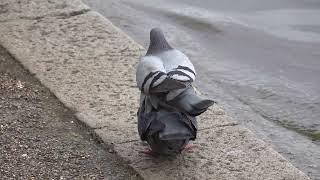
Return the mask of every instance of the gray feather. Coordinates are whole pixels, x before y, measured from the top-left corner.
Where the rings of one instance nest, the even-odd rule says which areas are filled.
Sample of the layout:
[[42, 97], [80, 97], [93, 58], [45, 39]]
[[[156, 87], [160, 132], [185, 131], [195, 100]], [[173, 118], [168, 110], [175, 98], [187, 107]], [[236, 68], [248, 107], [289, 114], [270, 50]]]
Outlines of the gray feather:
[[181, 82], [178, 81], [170, 78], [166, 78], [163, 82], [155, 87], [152, 87], [149, 91], [152, 93], [157, 93], [166, 92], [178, 89], [182, 89], [186, 87], [186, 85]]
[[197, 94], [192, 87], [192, 83], [195, 79], [196, 73], [193, 65], [186, 55], [180, 51], [172, 48], [166, 40], [162, 31], [157, 28], [153, 28], [150, 33], [150, 44], [146, 56], [142, 57], [138, 65], [136, 74], [137, 84], [141, 91], [140, 102], [140, 106], [137, 114], [138, 118], [138, 130], [141, 140], [147, 141], [153, 151], [160, 154], [175, 154], [180, 153], [190, 140], [195, 140], [197, 133], [197, 124], [196, 117], [208, 109], [214, 102], [208, 99], [202, 97]]
[[178, 112], [160, 111], [153, 111], [146, 114], [139, 110], [138, 115], [138, 126], [139, 134], [142, 140], [146, 140], [150, 146], [153, 151], [160, 154], [173, 154], [180, 153], [188, 142], [195, 139], [197, 130], [197, 124], [195, 118]]
[[197, 94], [196, 93], [192, 86], [190, 86], [184, 91], [178, 95], [178, 96], [171, 100], [167, 102], [170, 105], [176, 108], [178, 111], [187, 113], [188, 114], [192, 116], [197, 116], [204, 112], [211, 106], [216, 102], [213, 101], [200, 96]]
[[161, 52], [173, 49], [166, 40], [163, 33], [161, 29], [157, 28], [153, 28], [150, 32], [150, 42], [148, 50], [146, 54], [147, 56], [150, 55], [154, 55]]

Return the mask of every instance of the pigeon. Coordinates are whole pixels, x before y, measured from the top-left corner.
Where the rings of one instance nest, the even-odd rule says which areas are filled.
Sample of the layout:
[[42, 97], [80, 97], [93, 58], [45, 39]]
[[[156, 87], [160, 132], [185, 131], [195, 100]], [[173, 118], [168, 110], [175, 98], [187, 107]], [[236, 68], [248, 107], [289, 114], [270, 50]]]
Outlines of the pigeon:
[[197, 124], [196, 117], [206, 111], [209, 107], [215, 103], [214, 101], [203, 97], [198, 94], [192, 84], [195, 80], [196, 74], [195, 68], [189, 59], [185, 54], [169, 45], [161, 29], [157, 28], [153, 28], [150, 32], [150, 43], [146, 55], [141, 58], [137, 67], [136, 76], [137, 86], [141, 92], [140, 99], [140, 106], [137, 113], [138, 119], [138, 131], [142, 141], [147, 141], [151, 149], [152, 153], [167, 155], [179, 154], [186, 148], [190, 140], [195, 140], [197, 131]]

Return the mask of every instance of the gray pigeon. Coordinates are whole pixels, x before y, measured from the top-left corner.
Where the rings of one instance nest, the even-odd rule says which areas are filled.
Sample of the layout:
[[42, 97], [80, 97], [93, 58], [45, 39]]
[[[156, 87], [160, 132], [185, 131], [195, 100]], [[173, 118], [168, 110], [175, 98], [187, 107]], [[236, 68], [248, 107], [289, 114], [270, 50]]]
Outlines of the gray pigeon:
[[196, 73], [193, 65], [186, 55], [180, 51], [171, 47], [166, 40], [162, 31], [158, 28], [153, 28], [150, 33], [150, 44], [146, 55], [142, 57], [138, 65], [136, 75], [137, 84], [141, 92], [140, 105], [138, 112], [138, 129], [140, 137], [143, 141], [147, 141], [151, 148], [153, 153], [162, 154], [178, 154], [185, 148], [189, 141], [196, 139], [197, 125], [195, 117], [206, 111], [208, 107], [214, 104], [214, 101], [202, 97], [197, 94], [192, 85], [195, 79]]

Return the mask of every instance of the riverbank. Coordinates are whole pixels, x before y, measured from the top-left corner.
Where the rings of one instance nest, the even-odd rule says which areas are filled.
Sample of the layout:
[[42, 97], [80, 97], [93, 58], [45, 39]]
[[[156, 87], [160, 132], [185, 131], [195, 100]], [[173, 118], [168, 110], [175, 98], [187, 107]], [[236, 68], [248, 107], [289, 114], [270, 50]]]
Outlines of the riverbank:
[[0, 16], [1, 27], [0, 43], [37, 78], [57, 96], [60, 101], [74, 112], [76, 117], [87, 125], [110, 148], [141, 175], [144, 179], [181, 179], [186, 177], [192, 179], [307, 179], [309, 178], [293, 166], [267, 144], [256, 138], [254, 134], [245, 128], [241, 127], [225, 114], [221, 107], [215, 106], [201, 117], [198, 138], [194, 143], [199, 147], [191, 153], [187, 153], [174, 159], [159, 158], [155, 159], [139, 154], [138, 151], [145, 149], [145, 144], [141, 143], [137, 134], [136, 113], [139, 94], [135, 84], [135, 66], [140, 56], [144, 53], [144, 49], [102, 16], [91, 10], [79, 1], [40, 1], [36, 3], [23, 2], [18, 6], [13, 2], [8, 0], [2, 3], [1, 7], [6, 10]]

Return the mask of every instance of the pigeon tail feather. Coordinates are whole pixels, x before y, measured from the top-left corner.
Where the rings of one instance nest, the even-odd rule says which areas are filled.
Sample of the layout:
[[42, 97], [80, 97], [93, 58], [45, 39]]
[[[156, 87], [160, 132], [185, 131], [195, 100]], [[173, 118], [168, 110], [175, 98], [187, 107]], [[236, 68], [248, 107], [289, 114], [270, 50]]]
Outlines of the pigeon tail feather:
[[209, 107], [213, 105], [215, 102], [209, 99], [204, 98], [196, 94], [196, 93], [193, 88], [194, 87], [190, 87], [176, 97], [168, 102], [168, 104], [174, 107], [179, 110], [179, 111], [184, 112], [192, 116], [197, 116], [201, 114], [206, 111]]

